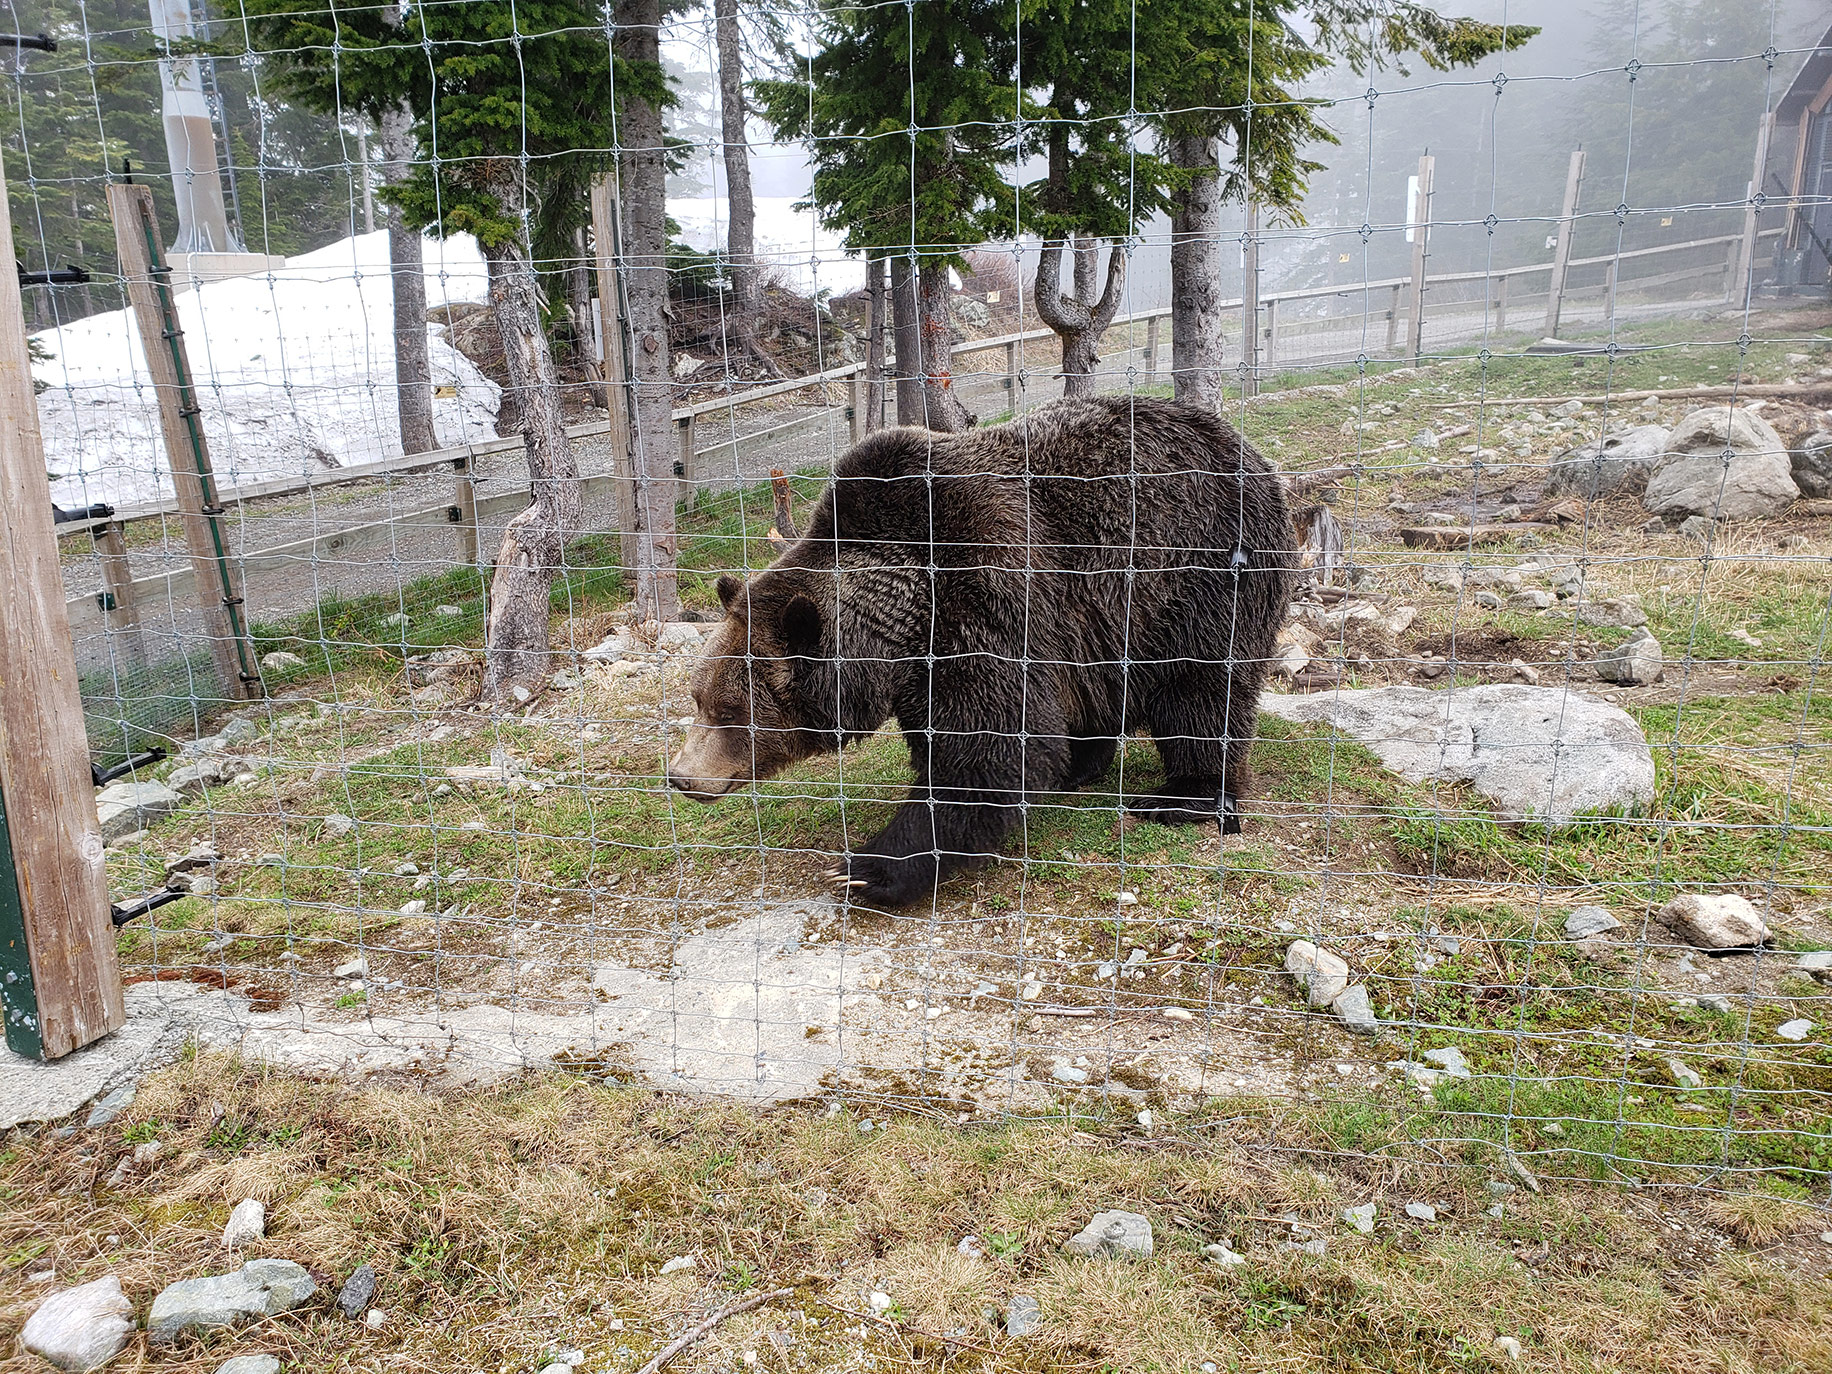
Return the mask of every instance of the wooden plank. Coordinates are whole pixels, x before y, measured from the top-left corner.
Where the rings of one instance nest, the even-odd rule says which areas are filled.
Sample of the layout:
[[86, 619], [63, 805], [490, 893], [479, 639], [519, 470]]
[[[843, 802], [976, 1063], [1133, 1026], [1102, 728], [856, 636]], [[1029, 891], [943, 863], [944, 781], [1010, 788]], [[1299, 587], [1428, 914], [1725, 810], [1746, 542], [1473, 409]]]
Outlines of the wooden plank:
[[258, 697], [262, 691], [257, 660], [243, 621], [240, 581], [217, 516], [221, 514], [190, 366], [165, 268], [150, 187], [116, 183], [107, 189], [119, 261], [160, 412], [162, 436], [211, 650], [225, 694], [231, 698]]
[[1570, 155], [1568, 174], [1558, 227], [1544, 327], [1545, 337], [1556, 337], [1561, 313], [1566, 280], [1571, 263], [1571, 248], [1575, 217], [1585, 162], [1585, 152], [1579, 148]]
[[603, 341], [605, 390], [610, 418], [607, 431], [610, 437], [613, 475], [617, 480], [616, 495], [622, 565], [632, 571], [639, 561], [634, 472], [630, 439], [630, 404], [624, 321], [618, 264], [619, 242], [617, 204], [612, 172], [593, 180], [591, 191], [594, 258], [599, 296], [600, 330]]
[[1399, 532], [1405, 547], [1428, 550], [1454, 550], [1480, 545], [1498, 543], [1525, 533], [1556, 529], [1558, 525], [1538, 522], [1516, 522], [1505, 524], [1483, 524], [1471, 526], [1439, 526], [1404, 528]]
[[1411, 282], [1410, 350], [1416, 362], [1421, 361], [1424, 350], [1425, 297], [1428, 288], [1427, 269], [1431, 223], [1435, 159], [1427, 153], [1420, 158], [1417, 176], [1417, 192], [1413, 225], [1413, 260]]
[[1761, 115], [1758, 128], [1752, 176], [1748, 191], [1750, 202], [1746, 210], [1735, 270], [1730, 275], [1727, 296], [1732, 305], [1742, 302], [1753, 288], [1755, 277], [1753, 268], [1757, 242], [1758, 221], [1760, 212], [1756, 197], [1762, 191], [1774, 121], [1773, 112]]
[[94, 545], [102, 571], [103, 590], [99, 597], [108, 632], [116, 637], [132, 659], [145, 661], [146, 648], [140, 620], [138, 601], [121, 525], [117, 522], [105, 522], [94, 531]]
[[6, 252], [0, 267], [0, 803], [8, 820], [0, 821], [0, 972], [8, 1045], [21, 1053], [57, 1059], [122, 1026], [125, 1013], [71, 632], [68, 625], [36, 401], [32, 388], [4, 174], [0, 168], [0, 240]]

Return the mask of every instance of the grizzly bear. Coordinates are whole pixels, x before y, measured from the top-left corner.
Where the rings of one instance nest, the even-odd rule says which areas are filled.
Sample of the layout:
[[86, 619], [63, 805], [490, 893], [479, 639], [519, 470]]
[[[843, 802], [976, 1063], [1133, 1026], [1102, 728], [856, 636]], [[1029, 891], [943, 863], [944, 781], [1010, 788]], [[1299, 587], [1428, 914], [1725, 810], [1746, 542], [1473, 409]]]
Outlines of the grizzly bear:
[[1118, 396], [1062, 400], [1005, 425], [950, 435], [906, 427], [873, 434], [843, 454], [802, 538], [751, 580], [718, 579], [726, 616], [708, 640], [691, 685], [698, 714], [667, 770], [671, 785], [704, 803], [876, 731], [894, 715], [909, 749], [916, 782], [887, 827], [826, 875], [858, 903], [894, 907], [929, 897], [951, 872], [994, 858], [1032, 799], [1081, 787], [1107, 774], [1120, 742], [1142, 726], [1153, 736], [1167, 775], [1159, 789], [1125, 802], [1136, 815], [1165, 824], [1219, 819], [1224, 832], [1237, 832], [1259, 694], [1288, 604], [1294, 536], [1277, 473], [1217, 414], [1165, 401]]

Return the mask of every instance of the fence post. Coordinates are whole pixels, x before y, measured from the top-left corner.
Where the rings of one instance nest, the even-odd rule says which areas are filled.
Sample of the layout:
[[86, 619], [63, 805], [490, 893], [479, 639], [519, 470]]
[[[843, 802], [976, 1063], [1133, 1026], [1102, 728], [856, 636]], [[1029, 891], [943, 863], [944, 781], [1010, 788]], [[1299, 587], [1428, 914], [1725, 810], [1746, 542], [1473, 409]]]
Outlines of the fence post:
[[192, 373], [161, 247], [150, 187], [117, 183], [106, 188], [119, 260], [160, 412], [163, 441], [194, 572], [196, 590], [219, 677], [232, 697], [258, 697], [262, 692], [258, 664], [246, 626], [239, 574], [231, 557]]
[[1387, 328], [1386, 351], [1391, 354], [1397, 347], [1399, 321], [1402, 302], [1403, 284], [1395, 283], [1391, 289], [1392, 293], [1387, 316], [1388, 330]]
[[1495, 325], [1496, 333], [1505, 332], [1508, 302], [1509, 284], [1509, 275], [1504, 271], [1499, 277], [1497, 291]]
[[0, 171], [0, 236], [6, 259], [0, 266], [0, 586], [7, 590], [0, 598], [0, 1005], [8, 1048], [26, 1057], [56, 1059], [119, 1028], [126, 1020], [78, 682], [27, 348], [4, 177]]
[[1746, 279], [1748, 289], [1753, 289], [1755, 277], [1753, 263], [1757, 242], [1759, 211], [1754, 198], [1762, 188], [1774, 118], [1773, 113], [1764, 113], [1759, 123], [1753, 174], [1749, 188], [1750, 202], [1746, 208], [1741, 241], [1736, 261], [1737, 268], [1731, 279], [1728, 297], [1733, 305], [1743, 295], [1738, 291], [1739, 279]]
[[1557, 337], [1572, 243], [1574, 221], [1585, 162], [1585, 153], [1580, 147], [1571, 154], [1557, 235], [1544, 328], [1545, 337]]
[[1275, 296], [1267, 299], [1265, 304], [1266, 318], [1266, 344], [1264, 365], [1268, 371], [1276, 371], [1279, 336], [1278, 309], [1279, 301]]
[[627, 359], [624, 350], [627, 332], [623, 327], [618, 262], [620, 243], [612, 173], [594, 178], [591, 189], [592, 234], [599, 300], [600, 332], [603, 341], [605, 390], [609, 417], [609, 435], [620, 535], [620, 558], [626, 573], [634, 572], [639, 556], [634, 475], [631, 454]]
[[1612, 321], [1615, 316], [1619, 261], [1613, 258], [1606, 267], [1605, 300], [1605, 321]]
[[1157, 370], [1160, 323], [1162, 317], [1154, 314], [1147, 320], [1144, 356], [1144, 372], [1147, 385], [1155, 383]]
[[1010, 411], [1014, 417], [1019, 413], [1020, 403], [1019, 344], [1014, 340], [1005, 344], [1006, 372], [1003, 385], [1008, 395]]
[[1243, 319], [1242, 398], [1258, 395], [1259, 338], [1258, 329], [1259, 300], [1258, 203], [1250, 199], [1247, 204], [1246, 228], [1242, 238], [1243, 252]]
[[478, 567], [480, 550], [476, 496], [476, 478], [471, 454], [467, 454], [453, 461], [455, 473], [456, 523], [458, 527], [458, 552], [460, 562], [467, 566]]
[[128, 560], [122, 524], [116, 521], [106, 521], [92, 528], [91, 537], [98, 556], [103, 582], [103, 591], [98, 596], [108, 633], [121, 636], [132, 658], [143, 661], [147, 656], [131, 568]]
[[865, 429], [864, 399], [863, 395], [864, 387], [860, 376], [856, 373], [848, 379], [848, 414], [850, 442], [855, 445], [862, 439]]
[[697, 501], [697, 465], [695, 451], [695, 415], [690, 411], [676, 419], [678, 443], [678, 455], [675, 466], [679, 483], [677, 500], [685, 500], [691, 508]]
[[1411, 297], [1410, 349], [1416, 364], [1421, 361], [1424, 349], [1424, 326], [1427, 259], [1432, 209], [1432, 186], [1435, 162], [1431, 154], [1421, 156], [1418, 171], [1418, 187], [1413, 226], [1414, 230]]

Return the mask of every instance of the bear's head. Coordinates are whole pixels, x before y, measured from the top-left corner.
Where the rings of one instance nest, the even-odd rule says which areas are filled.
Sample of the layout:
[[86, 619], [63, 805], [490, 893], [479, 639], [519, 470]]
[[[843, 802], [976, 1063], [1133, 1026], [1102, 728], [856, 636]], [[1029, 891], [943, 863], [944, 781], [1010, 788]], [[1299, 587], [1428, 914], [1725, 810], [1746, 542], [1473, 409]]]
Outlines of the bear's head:
[[776, 567], [744, 583], [726, 574], [716, 584], [727, 615], [707, 640], [691, 682], [697, 712], [685, 739], [668, 764], [668, 783], [694, 799], [709, 803], [747, 784], [768, 779], [799, 759], [839, 748], [845, 738], [835, 729], [837, 676], [829, 652], [834, 580], [804, 569]]

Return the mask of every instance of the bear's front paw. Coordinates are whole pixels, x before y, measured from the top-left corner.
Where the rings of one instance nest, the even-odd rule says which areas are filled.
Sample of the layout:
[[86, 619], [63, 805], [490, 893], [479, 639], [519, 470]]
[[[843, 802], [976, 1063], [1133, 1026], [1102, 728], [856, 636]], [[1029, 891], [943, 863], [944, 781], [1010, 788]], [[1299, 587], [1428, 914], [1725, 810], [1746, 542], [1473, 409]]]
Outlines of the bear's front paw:
[[900, 907], [932, 898], [936, 887], [936, 866], [933, 856], [890, 857], [856, 853], [848, 857], [825, 875], [838, 897], [858, 905], [874, 907]]
[[1127, 803], [1127, 810], [1144, 820], [1164, 825], [1197, 824], [1219, 820], [1222, 834], [1237, 834], [1242, 831], [1238, 801], [1233, 795], [1224, 793], [1219, 799], [1191, 796], [1181, 792], [1163, 791], [1135, 798]]

